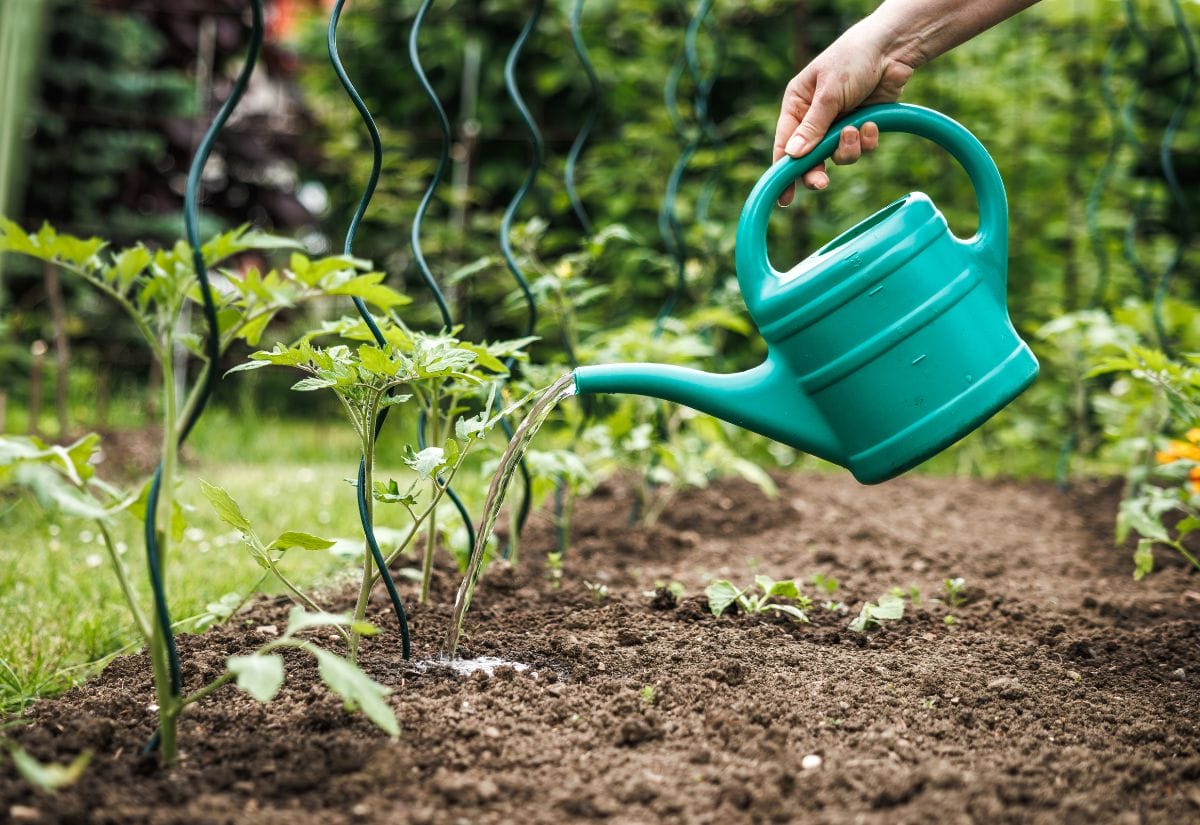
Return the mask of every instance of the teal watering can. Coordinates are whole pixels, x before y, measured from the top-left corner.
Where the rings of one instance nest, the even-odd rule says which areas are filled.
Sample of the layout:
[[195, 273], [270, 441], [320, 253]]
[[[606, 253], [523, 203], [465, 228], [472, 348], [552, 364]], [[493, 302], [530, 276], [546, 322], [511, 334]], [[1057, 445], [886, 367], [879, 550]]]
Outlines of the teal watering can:
[[[736, 238], [736, 271], [745, 303], [769, 349], [765, 363], [745, 372], [720, 375], [681, 367], [643, 363], [582, 366], [575, 371], [575, 392], [640, 394], [686, 405], [848, 468], [861, 483], [879, 483], [914, 467], [974, 430], [1028, 387], [1038, 374], [1038, 361], [1013, 328], [1006, 306], [1007, 202], [999, 171], [983, 146], [966, 128], [938, 112], [912, 105], [887, 104], [863, 108], [835, 125], [806, 157], [781, 159], [758, 180], [742, 211]], [[979, 210], [979, 231], [965, 241], [952, 234], [943, 215], [923, 192], [910, 193], [847, 230], [786, 273], [774, 270], [766, 252], [767, 223], [779, 196], [790, 183], [833, 153], [844, 125], [861, 126], [870, 120], [885, 131], [912, 133], [941, 145], [965, 168], [975, 189]]]

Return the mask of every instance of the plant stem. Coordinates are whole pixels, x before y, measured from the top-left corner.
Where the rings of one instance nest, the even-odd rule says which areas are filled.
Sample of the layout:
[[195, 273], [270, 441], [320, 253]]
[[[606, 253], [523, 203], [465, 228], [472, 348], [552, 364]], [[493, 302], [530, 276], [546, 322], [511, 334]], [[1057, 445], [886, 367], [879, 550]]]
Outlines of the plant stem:
[[[423, 604], [428, 601], [432, 573], [433, 559], [436, 543], [436, 509], [438, 498], [435, 492], [430, 508], [426, 542], [422, 566], [422, 581], [419, 598], [419, 602]], [[438, 387], [436, 383], [431, 393], [431, 402], [428, 414], [428, 431], [433, 436], [434, 446], [438, 443], [439, 436], [438, 419], [439, 404], [438, 397]], [[431, 479], [435, 488], [439, 486], [436, 471]]]
[[143, 639], [149, 639], [152, 634], [150, 625], [141, 609], [128, 577], [128, 571], [116, 550], [112, 535], [102, 520], [95, 519], [97, 526], [102, 536], [120, 586], [136, 625]]
[[427, 537], [422, 568], [422, 582], [420, 591], [419, 602], [424, 603], [428, 601], [431, 583], [433, 562], [436, 540], [436, 494], [435, 503], [430, 507], [429, 520], [427, 530]]
[[[394, 551], [387, 557], [386, 562], [390, 565], [397, 559], [412, 540], [426, 518], [430, 516], [450, 485], [465, 460], [468, 448], [464, 445], [462, 454], [456, 464], [449, 472], [444, 482], [438, 486], [438, 491], [435, 495], [433, 500], [423, 513], [415, 520], [404, 537], [399, 543]], [[378, 578], [377, 572], [373, 580]]]
[[180, 705], [181, 709], [201, 700], [231, 681], [236, 677], [233, 673], [227, 671], [209, 684], [184, 697], [180, 701]]
[[[375, 579], [374, 562], [369, 543], [364, 539], [363, 575], [354, 614], [354, 626], [350, 627], [348, 642], [348, 660], [356, 665], [360, 635], [355, 627], [365, 621], [366, 612], [370, 595]], [[372, 425], [368, 422], [364, 428], [363, 447], [363, 462], [364, 470], [362, 487], [357, 492], [364, 499], [369, 519], [373, 515], [373, 501], [371, 493], [373, 480], [373, 465], [374, 435]]]
[[[169, 331], [165, 337], [163, 351], [167, 355], [161, 359], [163, 404], [163, 441], [160, 485], [157, 513], [146, 513], [146, 518], [155, 520], [161, 527], [157, 534], [159, 563], [163, 578], [163, 587], [166, 588], [166, 561], [168, 553], [174, 505], [174, 480], [177, 458], [177, 442], [175, 430], [176, 406], [172, 337]], [[174, 694], [168, 659], [168, 644], [161, 621], [151, 622], [152, 632], [150, 641], [156, 693], [159, 708], [160, 758], [163, 764], [171, 764], [177, 759], [176, 724], [180, 699]]]
[[[270, 570], [292, 595], [300, 605], [314, 612], [324, 612], [323, 608], [314, 601], [297, 586], [287, 578], [277, 566], [275, 560], [271, 558], [269, 553], [264, 552], [263, 557]], [[335, 625], [336, 630], [348, 641], [350, 640], [349, 630]]]

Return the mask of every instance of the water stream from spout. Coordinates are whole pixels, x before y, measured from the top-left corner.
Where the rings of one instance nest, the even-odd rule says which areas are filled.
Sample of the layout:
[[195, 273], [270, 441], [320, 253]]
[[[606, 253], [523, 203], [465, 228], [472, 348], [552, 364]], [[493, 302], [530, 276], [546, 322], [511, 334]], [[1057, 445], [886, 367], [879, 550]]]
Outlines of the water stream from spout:
[[551, 385], [532, 407], [512, 436], [490, 485], [482, 517], [463, 580], [457, 592], [451, 625], [442, 650], [442, 656], [450, 661], [454, 658], [466, 613], [469, 609], [475, 588], [482, 571], [485, 551], [516, 469], [535, 436], [559, 402], [575, 394], [574, 373], [567, 373]]

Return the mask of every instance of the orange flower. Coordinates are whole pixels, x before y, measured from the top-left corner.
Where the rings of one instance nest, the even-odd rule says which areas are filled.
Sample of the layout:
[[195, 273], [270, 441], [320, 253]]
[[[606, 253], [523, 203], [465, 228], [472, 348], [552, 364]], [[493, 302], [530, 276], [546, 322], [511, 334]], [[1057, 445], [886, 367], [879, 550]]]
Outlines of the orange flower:
[[1193, 492], [1200, 493], [1200, 466], [1196, 466], [1190, 470], [1189, 475], [1190, 484]]
[[1185, 434], [1186, 439], [1194, 444], [1200, 444], [1200, 427], [1196, 427], [1188, 430]]
[[1191, 443], [1191, 436], [1194, 432], [1200, 441], [1200, 427], [1188, 432], [1189, 441], [1173, 440], [1169, 441], [1166, 449], [1156, 452], [1156, 461], [1160, 464], [1168, 464], [1178, 460], [1187, 460], [1200, 463], [1200, 444]]

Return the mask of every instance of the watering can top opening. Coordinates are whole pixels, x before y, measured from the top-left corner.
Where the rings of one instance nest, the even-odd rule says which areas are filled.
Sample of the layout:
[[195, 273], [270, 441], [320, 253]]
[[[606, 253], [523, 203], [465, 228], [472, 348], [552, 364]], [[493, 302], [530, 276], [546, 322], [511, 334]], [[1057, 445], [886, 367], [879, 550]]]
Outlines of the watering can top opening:
[[[1000, 173], [980, 142], [960, 124], [932, 110], [898, 103], [861, 109], [834, 126], [806, 157], [781, 159], [762, 176], [749, 195], [739, 221], [735, 254], [738, 281], [749, 313], [768, 345], [767, 361], [752, 370], [726, 375], [658, 364], [622, 364], [579, 367], [575, 373], [577, 392], [633, 393], [681, 403], [846, 467], [863, 483], [881, 482], [913, 467], [972, 431], [1023, 391], [1038, 375], [1037, 361], [1013, 328], [1006, 309], [1007, 205]], [[975, 189], [980, 215], [978, 232], [968, 239], [956, 238], [931, 200], [921, 192], [908, 194], [851, 227], [785, 273], [773, 269], [767, 253], [767, 225], [783, 189], [834, 152], [842, 127], [874, 121], [882, 131], [902, 131], [927, 138], [944, 147], [964, 167]]]

